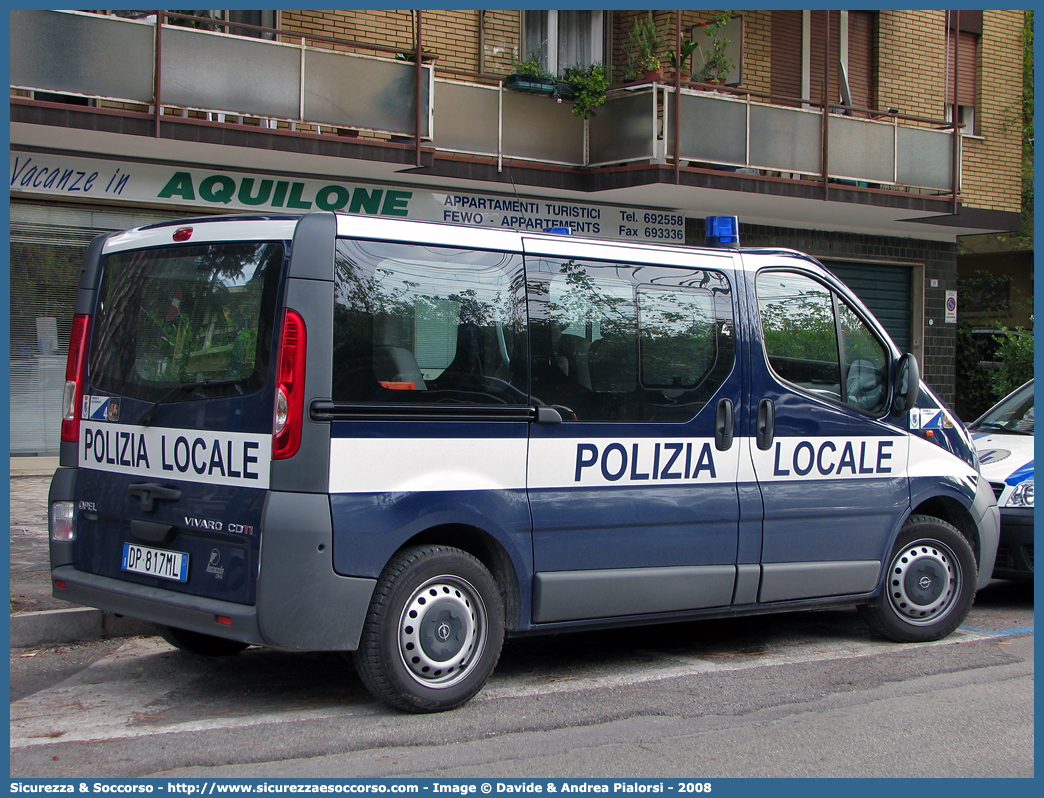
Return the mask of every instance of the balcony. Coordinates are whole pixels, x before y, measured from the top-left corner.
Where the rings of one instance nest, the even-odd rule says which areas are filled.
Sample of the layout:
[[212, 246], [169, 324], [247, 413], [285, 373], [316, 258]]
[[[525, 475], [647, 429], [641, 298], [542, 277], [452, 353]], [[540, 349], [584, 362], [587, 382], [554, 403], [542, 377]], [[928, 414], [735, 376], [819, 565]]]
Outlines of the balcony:
[[[158, 137], [161, 122], [205, 120], [301, 135], [348, 136], [367, 146], [414, 147], [417, 159], [473, 159], [502, 169], [506, 162], [550, 169], [587, 171], [641, 165], [754, 176], [761, 181], [806, 181], [810, 185], [955, 197], [960, 187], [960, 140], [945, 122], [861, 109], [829, 109], [742, 92], [725, 92], [657, 83], [614, 89], [594, 119], [586, 121], [571, 114], [569, 103], [505, 90], [501, 80], [488, 76], [437, 73], [434, 64], [396, 60], [392, 48], [268, 30], [271, 40], [164, 24], [77, 11], [11, 11], [10, 88], [30, 97], [11, 102], [30, 104], [43, 93], [75, 98], [99, 111], [152, 116]], [[344, 46], [372, 49], [369, 53], [344, 52]]]

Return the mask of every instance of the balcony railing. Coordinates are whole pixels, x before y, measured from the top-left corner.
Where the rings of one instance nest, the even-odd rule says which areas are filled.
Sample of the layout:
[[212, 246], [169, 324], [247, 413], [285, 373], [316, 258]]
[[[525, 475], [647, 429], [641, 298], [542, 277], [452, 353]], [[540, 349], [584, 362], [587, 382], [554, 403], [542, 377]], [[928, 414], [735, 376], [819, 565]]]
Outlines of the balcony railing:
[[[507, 90], [496, 77], [436, 78], [433, 64], [422, 64], [419, 114], [416, 63], [389, 58], [394, 49], [293, 33], [296, 43], [240, 36], [79, 12], [11, 11], [11, 87], [146, 104], [154, 114], [158, 95], [161, 107], [281, 120], [291, 128], [302, 123], [388, 136], [410, 136], [436, 151], [492, 158], [500, 164], [509, 159], [581, 168], [644, 162], [681, 164], [773, 176], [954, 194], [960, 187], [960, 151], [955, 156], [953, 127], [944, 122], [860, 109], [852, 116], [809, 103], [787, 102], [749, 92], [728, 93], [681, 87], [658, 83], [613, 90], [596, 117], [588, 122], [573, 115], [569, 103]], [[378, 55], [334, 51], [331, 45], [370, 46]], [[269, 31], [286, 39], [289, 31]]]

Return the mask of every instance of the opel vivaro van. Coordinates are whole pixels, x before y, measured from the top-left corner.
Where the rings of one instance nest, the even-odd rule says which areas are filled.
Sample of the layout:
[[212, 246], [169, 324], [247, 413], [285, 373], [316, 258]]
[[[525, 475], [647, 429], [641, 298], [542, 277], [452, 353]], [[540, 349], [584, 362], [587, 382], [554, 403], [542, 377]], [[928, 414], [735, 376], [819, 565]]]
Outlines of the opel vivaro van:
[[724, 246], [695, 249], [325, 213], [303, 216], [221, 217], [154, 225], [94, 239], [80, 277], [68, 357], [60, 465], [50, 488], [50, 551], [55, 597], [158, 623], [170, 644], [203, 655], [233, 654], [249, 645], [351, 652], [362, 680], [387, 705], [414, 712], [455, 708], [479, 692], [497, 662], [505, 636], [856, 604], [874, 631], [897, 641], [928, 641], [952, 633], [993, 571], [1000, 517], [965, 428], [920, 380], [915, 358], [901, 353], [858, 299], [814, 260], [791, 250], [739, 249], [733, 227], [710, 224]]

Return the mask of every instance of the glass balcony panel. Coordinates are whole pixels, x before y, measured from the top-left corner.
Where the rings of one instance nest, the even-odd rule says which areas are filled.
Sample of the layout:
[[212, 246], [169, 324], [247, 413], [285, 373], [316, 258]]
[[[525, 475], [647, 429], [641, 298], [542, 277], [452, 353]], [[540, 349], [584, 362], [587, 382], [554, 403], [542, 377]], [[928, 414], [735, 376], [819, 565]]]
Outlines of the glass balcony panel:
[[435, 96], [436, 106], [447, 111], [439, 115], [434, 141], [438, 149], [496, 155], [498, 142], [498, 88], [436, 80], [435, 85]]
[[40, 10], [12, 10], [10, 14], [10, 85], [56, 92], [115, 98], [150, 103], [153, 97], [153, 55], [154, 25], [115, 18]]
[[557, 103], [549, 97], [504, 91], [503, 149], [505, 157], [515, 157], [543, 161], [579, 165], [583, 164], [583, 119], [571, 114], [571, 104], [567, 102]]
[[[687, 93], [683, 91], [681, 101], [681, 139], [680, 156], [682, 160], [741, 165], [745, 164], [745, 151], [746, 103], [728, 99], [723, 95]], [[674, 96], [671, 92], [666, 99], [670, 106], [666, 132], [667, 154], [674, 153]]]
[[931, 130], [922, 128], [900, 127], [898, 133], [898, 184], [946, 190], [952, 189], [952, 140], [950, 131]]
[[162, 37], [161, 99], [164, 104], [291, 119], [297, 118], [299, 109], [300, 48], [256, 39], [242, 38], [173, 27], [164, 27]]
[[656, 158], [654, 147], [657, 122], [653, 91], [640, 92], [629, 92], [609, 98], [604, 106], [597, 110], [597, 116], [590, 120], [589, 131], [589, 162], [594, 165]]
[[871, 122], [867, 120], [831, 115], [828, 120], [828, 168], [831, 175], [865, 181], [891, 184], [894, 179], [894, 129], [892, 124]]
[[[415, 124], [415, 63], [348, 55], [308, 48], [305, 63], [305, 104], [304, 119], [333, 125], [413, 135]], [[423, 65], [421, 137], [430, 137], [428, 112], [431, 65]]]
[[820, 114], [799, 109], [754, 104], [751, 109], [750, 165], [774, 171], [818, 174], [821, 170], [821, 130], [822, 120]]

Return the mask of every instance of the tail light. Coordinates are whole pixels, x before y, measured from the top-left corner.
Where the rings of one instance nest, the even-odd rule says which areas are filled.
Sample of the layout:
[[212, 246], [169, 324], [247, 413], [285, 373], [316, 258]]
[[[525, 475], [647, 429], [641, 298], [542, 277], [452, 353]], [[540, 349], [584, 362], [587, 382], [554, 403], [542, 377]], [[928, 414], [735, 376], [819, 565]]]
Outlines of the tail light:
[[306, 341], [306, 330], [302, 317], [295, 311], [287, 309], [284, 314], [279, 350], [273, 433], [273, 459], [286, 459], [296, 454], [300, 446], [303, 421]]
[[82, 314], [76, 314], [73, 319], [69, 343], [65, 385], [62, 406], [63, 410], [61, 440], [65, 442], [78, 442], [81, 411], [84, 391], [85, 369], [89, 323], [89, 316]]

